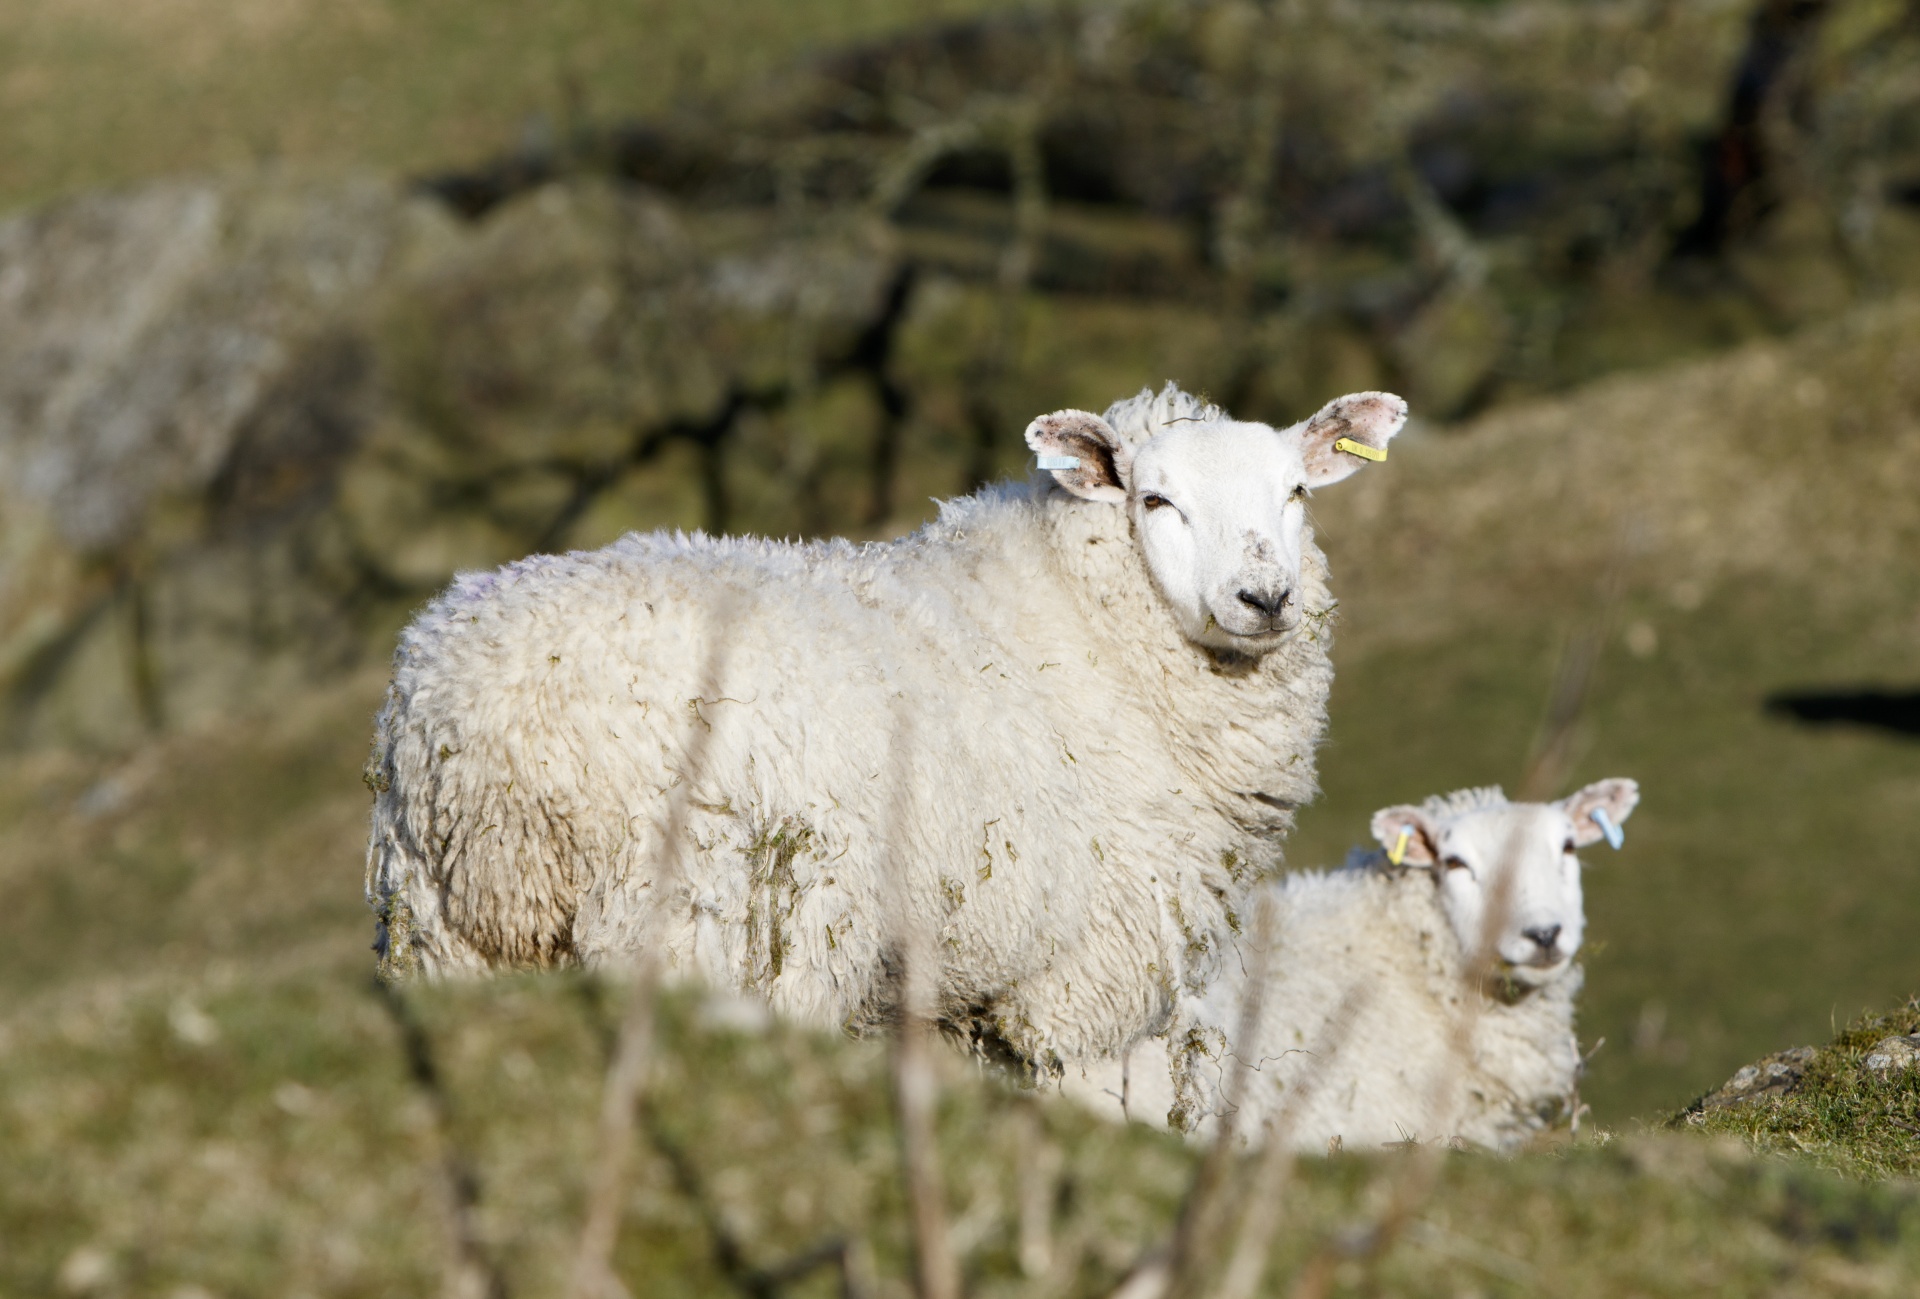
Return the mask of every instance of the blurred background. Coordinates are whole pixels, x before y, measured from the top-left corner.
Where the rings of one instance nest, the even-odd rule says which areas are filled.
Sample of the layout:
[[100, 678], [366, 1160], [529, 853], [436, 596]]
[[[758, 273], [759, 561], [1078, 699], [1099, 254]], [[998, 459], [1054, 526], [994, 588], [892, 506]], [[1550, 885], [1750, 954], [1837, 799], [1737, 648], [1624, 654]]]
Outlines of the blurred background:
[[321, 1079], [359, 1087], [381, 1014], [364, 991], [372, 924], [358, 892], [367, 800], [358, 775], [396, 630], [453, 572], [656, 527], [884, 538], [929, 519], [938, 499], [1026, 470], [1025, 421], [1174, 380], [1250, 418], [1287, 422], [1352, 389], [1401, 391], [1416, 415], [1391, 460], [1314, 503], [1340, 602], [1331, 738], [1289, 864], [1337, 863], [1376, 807], [1467, 784], [1516, 783], [1573, 680], [1586, 690], [1561, 760], [1567, 783], [1631, 774], [1645, 791], [1622, 852], [1588, 852], [1587, 1100], [1604, 1125], [1658, 1121], [1747, 1061], [1920, 990], [1920, 7], [1908, 0], [1163, 0], [1049, 6], [982, 0], [552, 0], [0, 0], [0, 1097], [0, 1122], [47, 1179], [0, 1192], [5, 1234], [37, 1224], [71, 1291], [110, 1284], [74, 1261], [103, 1169], [127, 1185], [199, 1148], [161, 1141], [128, 1164], [110, 1134], [217, 1123], [206, 1102], [140, 1087], [159, 1061], [252, 1023], [257, 1055], [217, 1108], [278, 1121], [314, 1110]]

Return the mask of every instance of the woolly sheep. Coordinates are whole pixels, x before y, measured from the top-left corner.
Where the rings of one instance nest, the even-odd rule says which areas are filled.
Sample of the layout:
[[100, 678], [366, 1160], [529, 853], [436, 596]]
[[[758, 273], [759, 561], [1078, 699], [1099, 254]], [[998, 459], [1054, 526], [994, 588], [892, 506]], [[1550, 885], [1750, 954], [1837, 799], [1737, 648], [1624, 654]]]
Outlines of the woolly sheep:
[[[403, 632], [367, 775], [376, 792], [366, 884], [387, 969], [434, 974], [628, 960], [648, 942], [670, 972], [766, 997], [781, 1013], [860, 1031], [889, 1015], [896, 938], [909, 923], [938, 938], [940, 1016], [1036, 1065], [1114, 1051], [1163, 1021], [1179, 987], [1202, 987], [1247, 878], [1241, 863], [1271, 847], [1309, 796], [1330, 681], [1325, 566], [1305, 516], [1305, 496], [1378, 458], [1405, 420], [1404, 402], [1381, 392], [1347, 395], [1286, 430], [1234, 419], [1169, 384], [1095, 414], [1067, 410], [1033, 420], [1025, 437], [1051, 471], [942, 504], [938, 520], [900, 541], [861, 545], [632, 533], [599, 552], [531, 557], [488, 574], [461, 576]], [[666, 897], [654, 888], [665, 834], [681, 824], [678, 884]]]
[[[1227, 1102], [1228, 1070], [1243, 1060], [1236, 1131], [1256, 1143], [1271, 1122], [1299, 1150], [1324, 1150], [1336, 1137], [1348, 1150], [1432, 1138], [1458, 1138], [1497, 1149], [1512, 1149], [1568, 1111], [1581, 1063], [1571, 1021], [1583, 974], [1573, 962], [1585, 932], [1578, 848], [1622, 825], [1639, 799], [1635, 781], [1610, 778], [1553, 804], [1511, 804], [1497, 788], [1471, 789], [1374, 814], [1372, 832], [1388, 850], [1405, 849], [1400, 866], [1380, 852], [1360, 857], [1340, 872], [1297, 874], [1264, 887], [1270, 918], [1269, 964], [1251, 1042], [1236, 1045], [1256, 946], [1181, 1014], [1174, 1038], [1147, 1038], [1122, 1057], [1065, 1072], [1062, 1090], [1108, 1115], [1163, 1123], [1197, 1136], [1211, 1134]], [[1471, 988], [1471, 967], [1501, 872], [1507, 874], [1492, 986]]]

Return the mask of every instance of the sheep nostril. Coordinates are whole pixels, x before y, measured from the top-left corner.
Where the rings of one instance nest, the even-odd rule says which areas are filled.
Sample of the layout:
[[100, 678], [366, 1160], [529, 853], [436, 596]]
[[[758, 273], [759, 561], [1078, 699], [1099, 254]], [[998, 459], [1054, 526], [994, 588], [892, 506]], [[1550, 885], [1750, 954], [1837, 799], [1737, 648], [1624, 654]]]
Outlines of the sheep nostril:
[[1282, 592], [1276, 595], [1247, 589], [1243, 589], [1237, 592], [1237, 597], [1241, 602], [1258, 611], [1271, 617], [1277, 614], [1291, 599], [1291, 590]]
[[1530, 928], [1522, 930], [1523, 936], [1531, 940], [1544, 950], [1551, 950], [1555, 945], [1563, 926], [1555, 925]]

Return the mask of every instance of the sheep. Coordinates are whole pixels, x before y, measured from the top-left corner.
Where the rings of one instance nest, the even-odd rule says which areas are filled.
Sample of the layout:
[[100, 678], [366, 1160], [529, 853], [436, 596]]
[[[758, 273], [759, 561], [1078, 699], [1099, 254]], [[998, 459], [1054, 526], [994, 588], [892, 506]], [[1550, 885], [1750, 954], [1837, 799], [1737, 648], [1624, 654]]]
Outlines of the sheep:
[[[1064, 1058], [1111, 1052], [1163, 1021], [1178, 989], [1202, 987], [1252, 873], [1310, 795], [1331, 675], [1325, 564], [1304, 513], [1307, 494], [1382, 458], [1407, 409], [1390, 393], [1353, 393], [1286, 429], [1237, 420], [1170, 384], [1093, 413], [1067, 410], [1036, 418], [1025, 431], [1043, 471], [942, 505], [937, 520], [899, 541], [862, 544], [634, 533], [597, 552], [534, 557], [454, 581], [402, 634], [366, 777], [376, 793], [366, 871], [383, 970], [440, 975], [505, 968], [629, 963], [644, 947], [668, 973], [763, 996], [782, 1014], [859, 1033], [887, 1022], [903, 927], [937, 936], [939, 1016], [1042, 1071]], [[678, 882], [664, 897], [654, 889], [669, 825], [677, 826]]]
[[[1296, 1149], [1360, 1148], [1444, 1137], [1509, 1151], [1570, 1112], [1581, 1062], [1572, 1025], [1585, 921], [1577, 847], [1618, 836], [1639, 798], [1635, 781], [1609, 778], [1554, 803], [1510, 803], [1498, 788], [1470, 789], [1376, 812], [1370, 828], [1387, 853], [1357, 854], [1340, 872], [1296, 874], [1263, 887], [1268, 941], [1242, 943], [1245, 960], [1184, 1007], [1168, 1037], [1149, 1037], [1121, 1056], [1065, 1069], [1060, 1089], [1108, 1116], [1160, 1123], [1198, 1138], [1213, 1135], [1237, 1088], [1236, 1135], [1255, 1144], [1271, 1131]], [[1495, 910], [1490, 981], [1474, 987], [1489, 909]], [[1265, 978], [1246, 1026], [1249, 984], [1265, 964]]]

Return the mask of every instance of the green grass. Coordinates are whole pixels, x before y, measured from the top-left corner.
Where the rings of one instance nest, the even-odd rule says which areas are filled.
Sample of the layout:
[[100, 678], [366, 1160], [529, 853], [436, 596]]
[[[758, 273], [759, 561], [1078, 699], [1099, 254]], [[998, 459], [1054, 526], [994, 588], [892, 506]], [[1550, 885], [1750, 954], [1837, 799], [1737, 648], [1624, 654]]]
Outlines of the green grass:
[[[1637, 660], [1615, 636], [1601, 662], [1569, 787], [1610, 774], [1637, 777], [1645, 796], [1618, 854], [1599, 846], [1584, 853], [1589, 934], [1580, 1027], [1584, 1042], [1607, 1041], [1593, 1060], [1585, 1094], [1605, 1123], [1656, 1113], [1720, 1082], [1745, 1061], [1772, 1049], [1826, 1039], [1834, 1022], [1916, 990], [1911, 922], [1920, 899], [1911, 846], [1920, 835], [1920, 743], [1850, 728], [1812, 729], [1762, 713], [1764, 695], [1785, 686], [1883, 679], [1899, 672], [1899, 659], [1873, 633], [1902, 615], [1896, 600], [1807, 628], [1804, 638], [1780, 633], [1808, 607], [1807, 593], [1764, 585], [1726, 594], [1690, 611], [1629, 603], [1626, 619], [1657, 626], [1657, 651]], [[1383, 610], [1350, 605], [1322, 770], [1325, 798], [1307, 811], [1288, 855], [1297, 864], [1338, 861], [1364, 834], [1370, 809], [1462, 785], [1517, 781], [1553, 678], [1561, 633], [1585, 612], [1574, 599], [1486, 625], [1476, 634], [1430, 646], [1370, 648], [1361, 624]]]
[[1861, 1015], [1815, 1054], [1798, 1084], [1785, 1095], [1755, 1098], [1740, 1104], [1708, 1107], [1697, 1103], [1672, 1120], [1675, 1127], [1737, 1137], [1758, 1150], [1803, 1156], [1820, 1165], [1863, 1178], [1913, 1178], [1920, 1173], [1920, 1069], [1871, 1071], [1862, 1063], [1885, 1038], [1920, 1033], [1919, 996], [1893, 1012]]
[[[11, 1007], [0, 1052], [0, 1130], [11, 1174], [0, 1181], [0, 1294], [39, 1294], [92, 1264], [91, 1294], [171, 1294], [188, 1285], [221, 1295], [407, 1295], [428, 1291], [441, 1268], [444, 1215], [436, 1170], [449, 1151], [472, 1172], [483, 1253], [514, 1295], [560, 1293], [580, 1220], [604, 1044], [619, 998], [574, 975], [411, 992], [443, 1081], [444, 1128], [405, 1068], [396, 1025], [363, 973], [315, 970], [279, 977], [217, 978]], [[1350, 1258], [1334, 1267], [1334, 1294], [1648, 1296], [1898, 1292], [1901, 1276], [1920, 1266], [1920, 1200], [1911, 1187], [1867, 1184], [1687, 1134], [1568, 1146], [1511, 1159], [1451, 1154], [1398, 1244], [1375, 1265]], [[783, 1029], [748, 1029], [684, 996], [670, 1000], [616, 1264], [636, 1294], [727, 1294], [744, 1271], [772, 1271], [830, 1241], [858, 1236], [883, 1279], [906, 1276], [908, 1247], [883, 1048]], [[946, 1187], [971, 1295], [1101, 1295], [1167, 1231], [1194, 1170], [1195, 1151], [1146, 1128], [1112, 1129], [1063, 1102], [1020, 1095], [948, 1057], [940, 1116]], [[1284, 1202], [1272, 1281], [1296, 1274], [1331, 1240], [1371, 1221], [1386, 1190], [1411, 1170], [1404, 1156], [1376, 1153], [1307, 1160]], [[1059, 1160], [1048, 1203], [1048, 1269], [1029, 1278], [1018, 1265], [1018, 1188], [1052, 1149]], [[785, 1292], [835, 1294], [825, 1269]]]
[[489, 0], [202, 0], [0, 0], [0, 213], [60, 194], [180, 172], [203, 172], [273, 160], [303, 169], [429, 170], [489, 155], [531, 130], [561, 131], [576, 113], [606, 118], [661, 112], [680, 98], [764, 78], [804, 52], [928, 19], [1005, 7], [1011, 0], [723, 0], [694, 4], [665, 0], [560, 0], [535, 6]]

